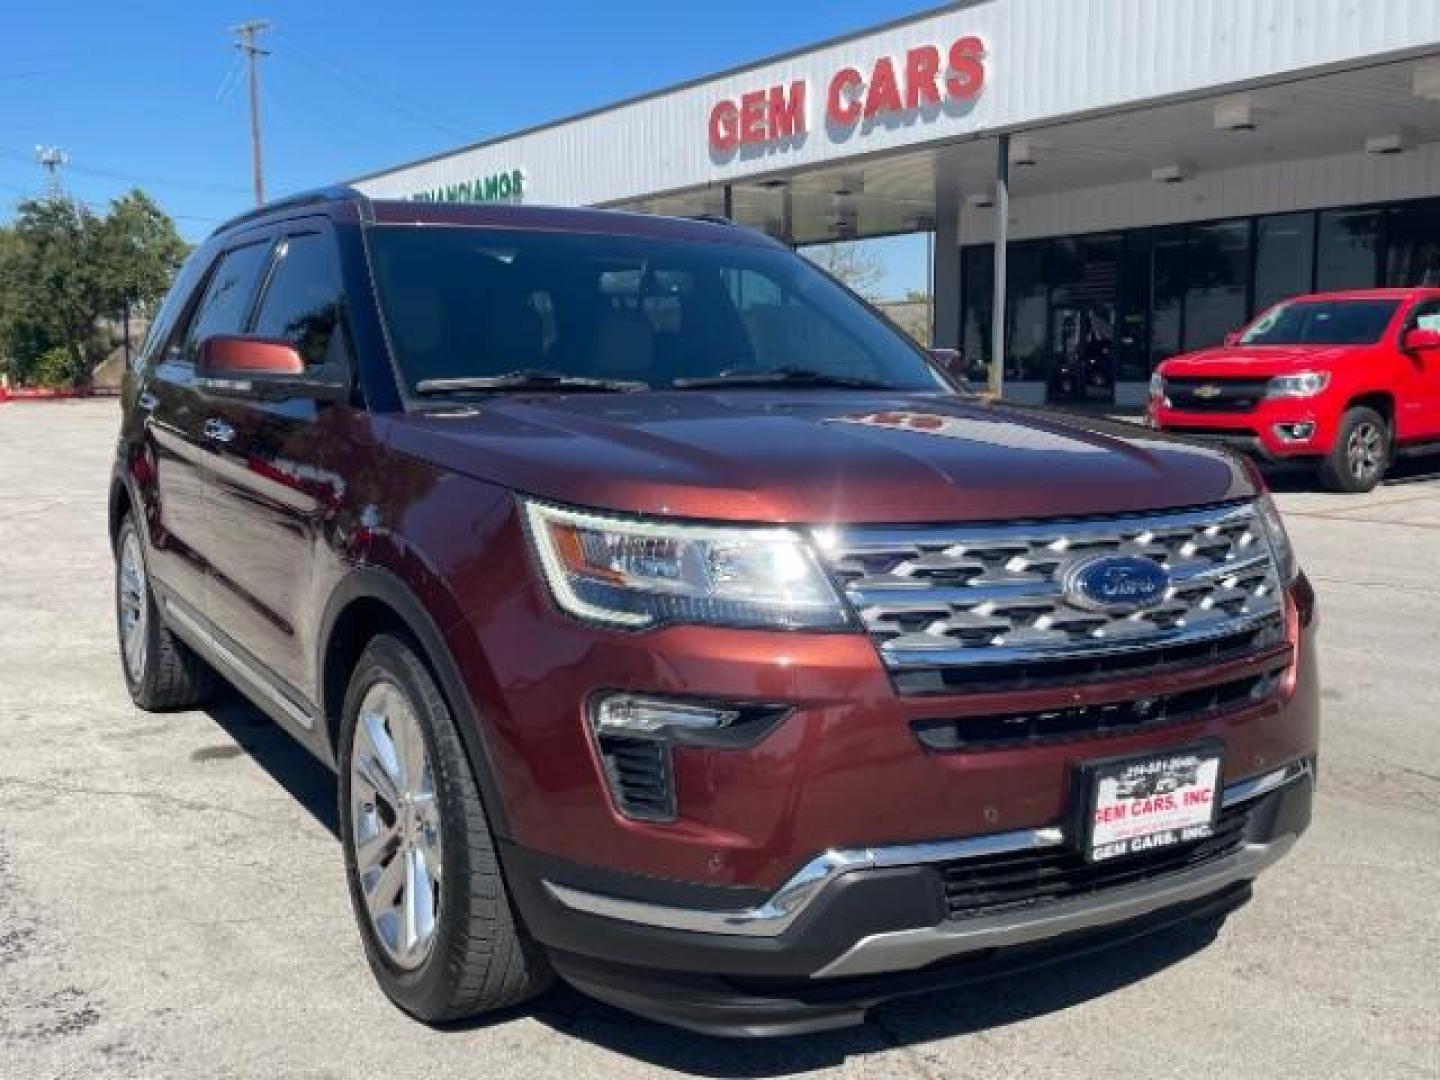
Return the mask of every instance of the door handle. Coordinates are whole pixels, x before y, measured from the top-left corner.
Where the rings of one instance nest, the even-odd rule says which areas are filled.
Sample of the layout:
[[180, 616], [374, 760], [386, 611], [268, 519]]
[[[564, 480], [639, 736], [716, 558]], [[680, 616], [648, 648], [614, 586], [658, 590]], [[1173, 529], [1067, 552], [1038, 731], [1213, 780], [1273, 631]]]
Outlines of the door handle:
[[148, 413], [153, 413], [159, 405], [159, 399], [153, 392], [145, 391], [139, 397], [137, 403], [141, 410]]
[[204, 421], [203, 430], [206, 438], [222, 443], [229, 443], [235, 438], [235, 430], [230, 424], [218, 419], [211, 418]]

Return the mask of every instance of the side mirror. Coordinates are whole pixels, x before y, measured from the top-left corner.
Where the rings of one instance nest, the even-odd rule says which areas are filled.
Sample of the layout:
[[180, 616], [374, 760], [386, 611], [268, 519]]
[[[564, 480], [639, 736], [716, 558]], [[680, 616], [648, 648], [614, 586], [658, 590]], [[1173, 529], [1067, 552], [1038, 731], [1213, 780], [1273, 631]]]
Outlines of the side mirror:
[[198, 382], [202, 390], [217, 396], [247, 398], [272, 401], [299, 398], [339, 401], [347, 395], [347, 387], [330, 373], [308, 372], [298, 350], [289, 341], [236, 335], [217, 335], [206, 339], [201, 344], [197, 367]]
[[933, 347], [926, 350], [933, 365], [961, 390], [970, 390], [962, 354], [958, 349], [938, 347]]
[[1241, 338], [1241, 333], [1237, 331], [1233, 331], [1224, 335], [1223, 344], [1225, 348], [1233, 348], [1240, 344]]
[[1401, 345], [1402, 352], [1415, 353], [1440, 349], [1440, 330], [1418, 327], [1413, 327], [1405, 332], [1402, 338]]

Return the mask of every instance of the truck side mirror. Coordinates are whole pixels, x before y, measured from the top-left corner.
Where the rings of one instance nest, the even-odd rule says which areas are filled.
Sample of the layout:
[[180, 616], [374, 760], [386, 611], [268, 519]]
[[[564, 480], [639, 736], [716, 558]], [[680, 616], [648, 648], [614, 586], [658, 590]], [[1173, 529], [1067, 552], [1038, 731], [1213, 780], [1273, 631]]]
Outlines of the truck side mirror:
[[1421, 327], [1412, 327], [1404, 333], [1401, 343], [1401, 350], [1408, 353], [1418, 353], [1440, 349], [1440, 330]]
[[969, 384], [966, 375], [962, 353], [958, 349], [938, 347], [933, 347], [926, 350], [933, 365], [953, 383], [961, 389], [969, 390]]

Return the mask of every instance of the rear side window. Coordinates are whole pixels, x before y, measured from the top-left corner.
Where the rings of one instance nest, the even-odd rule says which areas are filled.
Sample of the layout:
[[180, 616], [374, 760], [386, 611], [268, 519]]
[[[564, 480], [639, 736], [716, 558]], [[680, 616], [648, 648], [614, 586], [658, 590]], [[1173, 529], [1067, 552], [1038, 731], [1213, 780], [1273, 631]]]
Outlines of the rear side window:
[[275, 265], [258, 312], [253, 332], [259, 336], [284, 339], [293, 343], [308, 366], [316, 366], [344, 358], [344, 336], [341, 330], [345, 305], [338, 254], [330, 237], [319, 232], [287, 236], [277, 245]]
[[212, 277], [193, 316], [183, 342], [183, 360], [192, 363], [196, 361], [200, 345], [206, 338], [220, 334], [236, 334], [242, 332], [243, 325], [258, 278], [266, 262], [269, 246], [265, 241], [232, 250], [224, 256]]

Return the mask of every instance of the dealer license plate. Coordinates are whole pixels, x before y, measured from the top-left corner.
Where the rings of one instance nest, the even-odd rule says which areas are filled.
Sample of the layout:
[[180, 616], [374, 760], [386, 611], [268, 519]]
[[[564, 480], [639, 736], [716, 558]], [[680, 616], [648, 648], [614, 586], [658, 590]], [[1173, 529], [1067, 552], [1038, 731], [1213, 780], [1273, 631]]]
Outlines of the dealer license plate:
[[1089, 779], [1088, 828], [1081, 830], [1085, 856], [1094, 863], [1200, 840], [1213, 834], [1220, 806], [1221, 757], [1218, 744], [1174, 750], [1161, 755], [1116, 759], [1083, 766], [1081, 775]]

